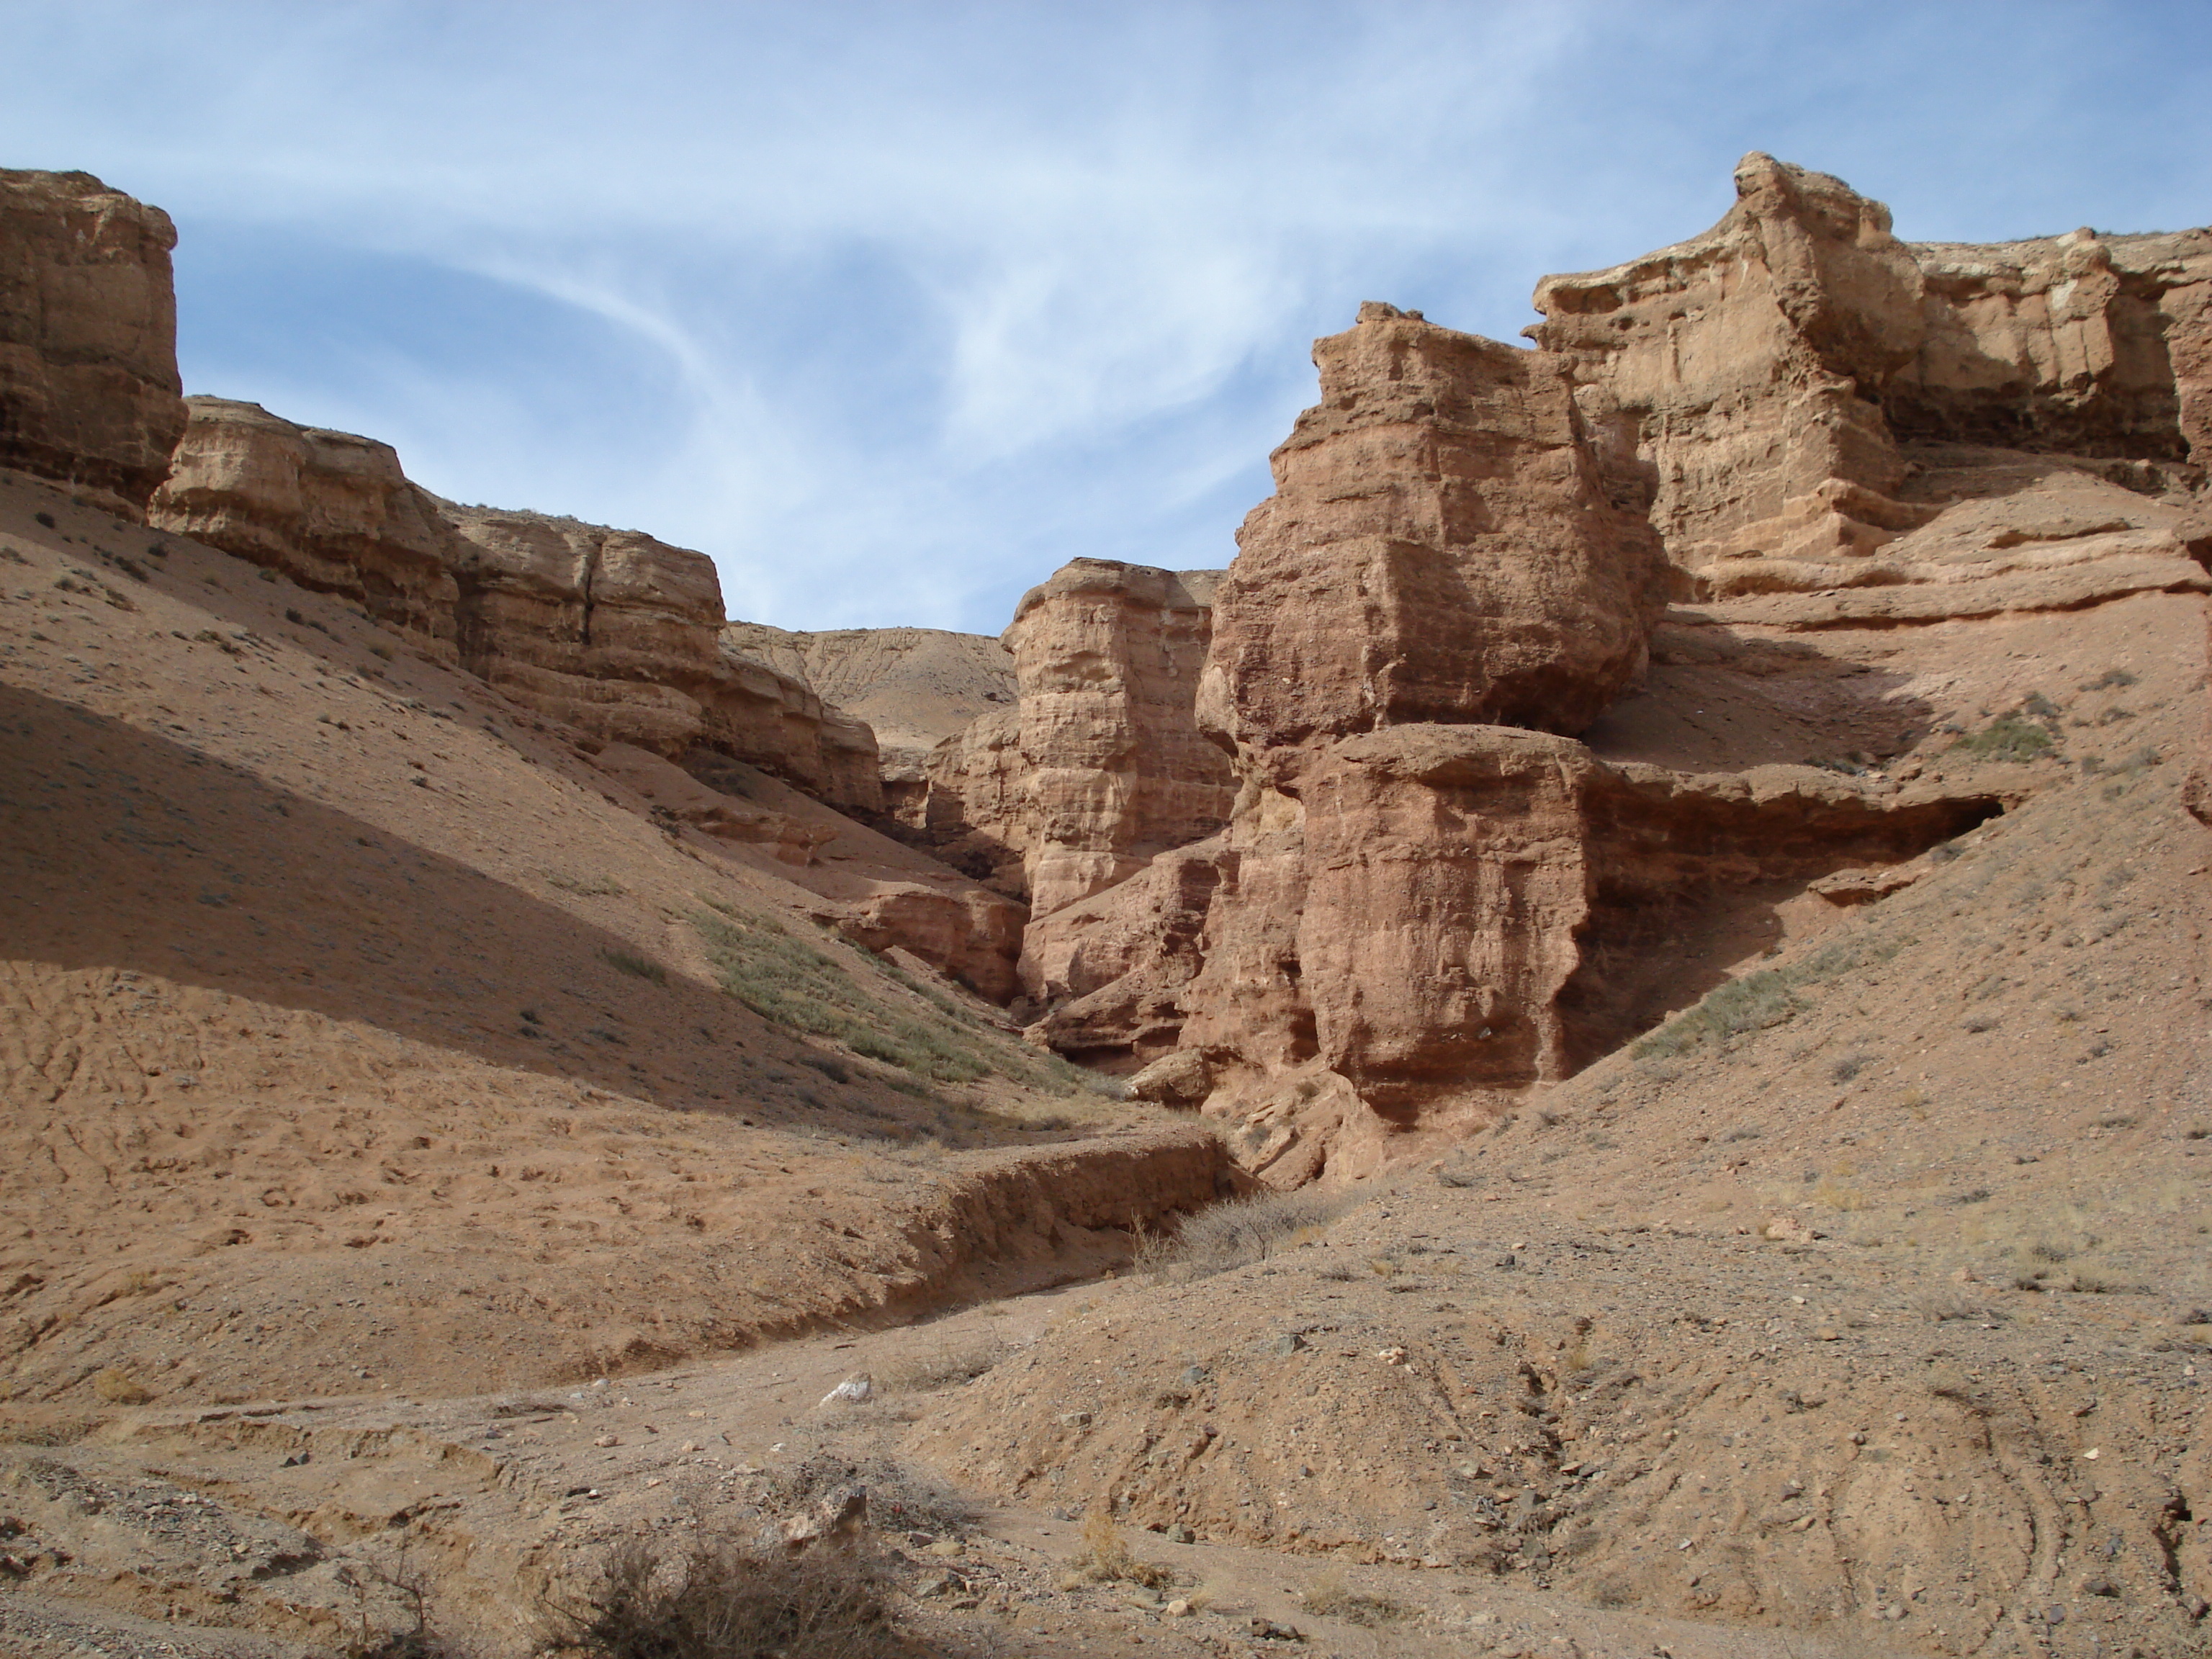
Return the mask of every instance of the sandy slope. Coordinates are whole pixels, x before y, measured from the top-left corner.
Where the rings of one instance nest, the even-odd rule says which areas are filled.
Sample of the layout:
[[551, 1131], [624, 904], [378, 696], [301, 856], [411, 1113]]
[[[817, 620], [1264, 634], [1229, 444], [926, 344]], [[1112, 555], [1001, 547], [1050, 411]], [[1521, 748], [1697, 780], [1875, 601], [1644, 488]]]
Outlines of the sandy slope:
[[[1200, 1136], [1155, 1127], [1082, 1091], [972, 1014], [962, 1025], [803, 918], [819, 887], [915, 880], [927, 860], [762, 782], [762, 793], [842, 827], [807, 871], [755, 848], [665, 828], [559, 732], [406, 649], [345, 609], [184, 541], [120, 526], [27, 480], [0, 489], [0, 1109], [18, 1154], [0, 1169], [0, 1359], [19, 1400], [118, 1393], [199, 1398], [368, 1387], [479, 1388], [669, 1358], [837, 1313], [931, 1302], [1006, 1245], [1004, 1273], [1070, 1272], [1118, 1249], [1132, 1182], [1024, 1173], [1025, 1146], [1059, 1148], [1085, 1126], [1120, 1134], [1105, 1164], [1146, 1162], [1140, 1211], [1212, 1194], [1218, 1157]], [[885, 1007], [943, 1025], [982, 1059], [975, 1081], [939, 1085], [769, 1024], [715, 987], [696, 921], [710, 904], [782, 924]], [[1014, 1218], [976, 1230], [966, 1211], [1012, 1204]]]

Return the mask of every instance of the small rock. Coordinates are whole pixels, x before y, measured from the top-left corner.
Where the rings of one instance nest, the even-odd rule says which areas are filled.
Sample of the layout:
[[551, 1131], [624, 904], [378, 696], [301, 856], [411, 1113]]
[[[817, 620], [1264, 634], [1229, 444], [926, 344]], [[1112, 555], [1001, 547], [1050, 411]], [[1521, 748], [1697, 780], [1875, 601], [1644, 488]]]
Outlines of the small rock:
[[1771, 1241], [1796, 1243], [1811, 1243], [1820, 1236], [1802, 1219], [1787, 1214], [1777, 1214], [1767, 1221], [1763, 1230], [1764, 1237]]
[[1062, 1426], [1073, 1427], [1087, 1427], [1092, 1421], [1091, 1413], [1085, 1411], [1072, 1411], [1059, 1414], [1058, 1421]]
[[1305, 1639], [1304, 1633], [1293, 1627], [1255, 1614], [1249, 1620], [1247, 1627], [1248, 1634], [1255, 1639], [1302, 1642]]
[[1385, 1364], [1395, 1366], [1405, 1364], [1407, 1352], [1402, 1346], [1393, 1346], [1376, 1351], [1374, 1357]]
[[1182, 1524], [1176, 1524], [1169, 1528], [1164, 1534], [1168, 1541], [1177, 1544], [1188, 1545], [1195, 1542], [1195, 1534], [1189, 1526]]
[[687, 1441], [682, 1443], [680, 1449], [683, 1453], [696, 1453], [701, 1451], [702, 1448], [700, 1443], [693, 1441]]
[[2116, 1598], [2121, 1595], [2120, 1585], [2110, 1577], [2100, 1575], [2086, 1579], [2081, 1587], [2084, 1594], [2101, 1597]]
[[956, 1538], [941, 1538], [926, 1547], [927, 1553], [934, 1557], [951, 1559], [964, 1555], [965, 1547], [963, 1540]]
[[616, 1447], [621, 1443], [620, 1437], [610, 1434], [596, 1437], [592, 1443], [596, 1447], [604, 1448]]
[[848, 1486], [830, 1493], [808, 1510], [782, 1521], [779, 1530], [786, 1547], [794, 1553], [810, 1545], [822, 1541], [845, 1542], [858, 1535], [866, 1528], [869, 1502], [865, 1489]]

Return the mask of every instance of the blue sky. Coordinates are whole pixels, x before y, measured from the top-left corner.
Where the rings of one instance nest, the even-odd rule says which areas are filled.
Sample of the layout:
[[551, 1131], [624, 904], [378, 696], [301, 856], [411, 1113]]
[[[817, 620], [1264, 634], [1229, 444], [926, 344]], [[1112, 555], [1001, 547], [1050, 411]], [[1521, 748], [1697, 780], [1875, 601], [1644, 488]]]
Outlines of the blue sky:
[[1892, 204], [1901, 235], [1937, 240], [2180, 227], [2212, 222], [2212, 4], [2032, 3], [0, 3], [0, 44], [15, 68], [0, 112], [0, 165], [83, 169], [169, 210], [179, 222], [179, 354], [186, 386], [393, 442], [412, 477], [443, 495], [637, 527], [717, 558], [731, 614], [802, 629], [908, 623], [997, 631], [1022, 589], [1082, 554], [1185, 568], [1225, 564], [1237, 521], [1269, 488], [1264, 458], [1314, 392], [1309, 342], [1382, 298], [1455, 326], [1513, 339], [1539, 275], [1606, 264], [1701, 230], [1727, 209], [1734, 161], [1754, 147], [1839, 175]]

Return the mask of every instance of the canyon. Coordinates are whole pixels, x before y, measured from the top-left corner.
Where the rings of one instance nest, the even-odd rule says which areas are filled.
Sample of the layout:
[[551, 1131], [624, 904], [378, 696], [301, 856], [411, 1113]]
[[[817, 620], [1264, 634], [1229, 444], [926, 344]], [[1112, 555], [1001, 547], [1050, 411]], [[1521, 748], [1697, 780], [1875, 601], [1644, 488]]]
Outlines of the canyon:
[[[626, 1540], [797, 1525], [802, 1469], [863, 1471], [894, 1557], [909, 1632], [933, 1650], [1265, 1651], [1292, 1622], [1341, 1652], [1528, 1652], [1566, 1617], [1583, 1652], [1766, 1653], [2182, 1654], [2203, 1643], [2212, 1575], [2205, 1334], [2207, 601], [2212, 574], [2212, 231], [1915, 244], [1843, 181], [1754, 153], [1711, 230], [1603, 270], [1543, 278], [1522, 347], [1372, 301], [1313, 349], [1319, 384], [1219, 570], [1074, 559], [1024, 595], [1000, 639], [917, 628], [798, 632], [727, 617], [713, 560], [640, 532], [439, 499], [383, 443], [181, 389], [166, 216], [81, 174], [0, 173], [0, 744], [7, 771], [0, 1091], [20, 1157], [0, 1181], [0, 1633], [23, 1652], [309, 1654], [436, 1606], [476, 1653], [543, 1651], [530, 1619]], [[1153, 1565], [1116, 1587], [1072, 1523], [1085, 1513]], [[1258, 1231], [1217, 1261], [1197, 1242], [1233, 1214]], [[884, 1520], [921, 1482], [929, 1524]]]

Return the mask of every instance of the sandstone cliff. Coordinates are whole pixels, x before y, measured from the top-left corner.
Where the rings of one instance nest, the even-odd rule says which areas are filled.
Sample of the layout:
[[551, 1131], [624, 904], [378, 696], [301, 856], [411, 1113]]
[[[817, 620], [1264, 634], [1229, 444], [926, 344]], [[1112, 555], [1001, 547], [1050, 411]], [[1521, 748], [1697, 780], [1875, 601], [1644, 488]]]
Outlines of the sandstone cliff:
[[375, 618], [400, 629], [442, 661], [454, 662], [459, 590], [455, 577], [463, 544], [434, 497], [407, 479], [392, 447], [350, 434], [297, 426], [252, 404], [198, 396], [186, 400], [191, 417], [164, 479], [148, 507], [149, 524], [197, 539], [284, 574], [304, 586], [353, 599]]
[[[1537, 352], [1514, 351], [1377, 305], [1316, 350], [1322, 395], [1274, 459], [1277, 494], [1250, 515], [1215, 599], [1196, 721], [1232, 752], [1241, 788], [1225, 828], [1202, 827], [1118, 883], [1103, 861], [1030, 924], [1024, 969], [1055, 1047], [1139, 1073], [1137, 1091], [1228, 1120], [1240, 1160], [1278, 1182], [1372, 1167], [1407, 1131], [1482, 1123], [1530, 1088], [1553, 1085], [1778, 948], [1911, 881], [1915, 855], [2072, 774], [2109, 767], [2136, 709], [2185, 697], [2204, 667], [2202, 403], [2206, 234], [1917, 249], [1893, 238], [1887, 210], [1836, 180], [1753, 155], [1738, 170], [1739, 206], [1707, 235], [1601, 274], [1546, 281]], [[997, 744], [969, 742], [957, 765], [1016, 800]], [[1074, 764], [1051, 787], [1069, 802], [1110, 794], [1111, 780]]]
[[1407, 721], [1502, 722], [1571, 732], [1586, 727], [1643, 668], [1646, 635], [1660, 601], [1658, 546], [1643, 520], [1606, 501], [1561, 360], [1442, 328], [1389, 306], [1368, 304], [1354, 329], [1316, 343], [1322, 397], [1272, 459], [1277, 492], [1248, 517], [1216, 605], [1214, 643], [1199, 694], [1200, 723], [1237, 747], [1248, 775], [1279, 776], [1308, 744]]
[[766, 767], [834, 804], [872, 811], [883, 804], [874, 739], [866, 723], [824, 702], [806, 682], [728, 647], [719, 578], [708, 557], [640, 533], [525, 512], [508, 512], [447, 503], [408, 480], [392, 447], [354, 434], [299, 426], [251, 404], [194, 397], [187, 428], [148, 512], [153, 526], [216, 546], [315, 590], [344, 596], [439, 659], [460, 665], [522, 703], [604, 743], [632, 744], [669, 757], [720, 755]]
[[1930, 516], [1908, 446], [1942, 441], [2060, 453], [2119, 465], [2106, 469], [2152, 490], [2201, 484], [2212, 417], [2212, 233], [2104, 237], [2092, 231], [1993, 246], [1903, 243], [1893, 234], [1889, 210], [1835, 179], [1752, 154], [1736, 169], [1737, 204], [1705, 234], [1605, 270], [1545, 278], [1534, 301], [1547, 320], [1528, 331], [1543, 347], [1568, 359], [1615, 499], [1649, 508], [1673, 561], [1717, 593], [1826, 587], [1894, 580], [1856, 563]]
[[767, 766], [834, 804], [872, 810], [881, 805], [872, 737], [864, 724], [829, 708], [803, 683], [725, 647], [720, 582], [710, 559], [641, 534], [527, 513], [448, 507], [446, 513], [462, 538], [460, 646], [463, 665], [527, 702], [606, 740], [628, 742], [674, 757], [698, 747]]
[[[931, 753], [919, 824], [927, 838], [962, 867], [1029, 900], [1032, 919], [1024, 933], [1023, 987], [1034, 1000], [1062, 1004], [1123, 971], [1106, 969], [1084, 899], [1129, 881], [1159, 855], [1218, 830], [1227, 820], [1235, 781], [1226, 756], [1200, 734], [1194, 714], [1198, 680], [1209, 641], [1217, 572], [1179, 571], [1079, 558], [1024, 596], [1004, 638], [1015, 665], [1018, 707], [982, 716]], [[1073, 955], [1079, 939], [1086, 942], [1080, 966]]]
[[177, 238], [168, 216], [104, 185], [88, 173], [0, 170], [0, 465], [66, 483], [75, 493], [110, 511], [138, 519], [163, 477], [186, 421], [174, 349], [175, 317], [169, 255]]

